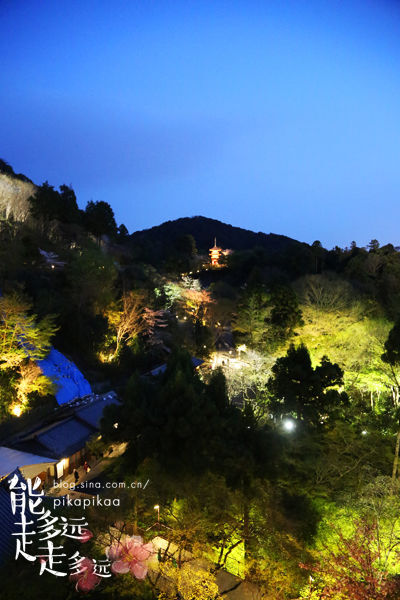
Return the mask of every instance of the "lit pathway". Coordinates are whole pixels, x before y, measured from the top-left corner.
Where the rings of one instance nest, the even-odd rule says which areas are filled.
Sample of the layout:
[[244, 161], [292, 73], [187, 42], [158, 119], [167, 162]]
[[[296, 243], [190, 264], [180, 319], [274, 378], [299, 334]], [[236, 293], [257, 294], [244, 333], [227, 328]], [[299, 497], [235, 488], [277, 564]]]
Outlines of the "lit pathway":
[[[99, 477], [114, 459], [123, 454], [126, 448], [126, 444], [112, 445], [113, 453], [96, 461], [90, 459], [89, 463], [91, 468], [87, 475], [82, 465], [78, 468], [79, 476], [78, 485], [96, 478]], [[73, 473], [64, 476], [62, 480], [63, 486], [52, 487], [46, 491], [46, 495], [51, 496], [61, 496], [69, 494], [71, 498], [91, 495], [81, 491], [74, 491], [75, 482], [75, 478]]]

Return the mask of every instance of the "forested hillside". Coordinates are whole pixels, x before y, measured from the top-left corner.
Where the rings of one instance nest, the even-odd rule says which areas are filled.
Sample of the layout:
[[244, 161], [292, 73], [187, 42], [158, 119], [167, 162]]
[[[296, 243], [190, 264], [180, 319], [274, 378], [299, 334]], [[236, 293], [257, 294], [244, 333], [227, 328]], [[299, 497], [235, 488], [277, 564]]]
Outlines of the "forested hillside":
[[[396, 246], [372, 240], [368, 246], [325, 249], [318, 240], [310, 245], [278, 235], [249, 232], [205, 217], [182, 218], [130, 236], [125, 226], [116, 224], [111, 204], [100, 200], [80, 209], [73, 189], [63, 184], [57, 189], [45, 181], [26, 200], [29, 212], [22, 218], [0, 206], [0, 428], [5, 434], [15, 422], [54, 410], [55, 383], [38, 367], [52, 346], [72, 358], [95, 389], [116, 389], [123, 402], [107, 408], [95, 451], [105, 452], [110, 443], [126, 442], [127, 452], [115, 461], [111, 477], [129, 480], [138, 476], [153, 481], [149, 495], [133, 495], [114, 520], [147, 531], [154, 520], [154, 509], [162, 505], [162, 521], [174, 544], [215, 564], [203, 592], [186, 591], [171, 598], [216, 598], [215, 573], [222, 568], [254, 584], [269, 599], [400, 598], [398, 553], [400, 536], [398, 459], [400, 439], [400, 253]], [[207, 254], [216, 236], [218, 245], [234, 251], [212, 267]], [[3, 162], [1, 177], [30, 184]], [[173, 564], [168, 572], [177, 595], [181, 582]], [[113, 598], [113, 583], [105, 582], [100, 595]], [[146, 583], [147, 598], [165, 597]], [[67, 582], [62, 582], [54, 597], [65, 597]], [[92, 513], [99, 535], [102, 527], [101, 518]], [[131, 587], [130, 597], [143, 597], [139, 588]], [[154, 377], [147, 375], [161, 365]]]

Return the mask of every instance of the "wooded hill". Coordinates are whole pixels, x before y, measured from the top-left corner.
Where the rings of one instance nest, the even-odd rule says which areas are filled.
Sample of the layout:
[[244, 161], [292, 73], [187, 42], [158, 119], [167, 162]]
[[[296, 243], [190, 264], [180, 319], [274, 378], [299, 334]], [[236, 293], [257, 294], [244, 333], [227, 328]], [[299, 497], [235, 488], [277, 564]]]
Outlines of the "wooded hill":
[[228, 224], [220, 221], [202, 216], [194, 216], [168, 221], [152, 228], [133, 233], [131, 237], [132, 242], [136, 244], [144, 243], [159, 244], [169, 243], [174, 238], [185, 235], [193, 235], [198, 251], [202, 253], [207, 253], [209, 248], [214, 245], [214, 237], [220, 247], [236, 250], [245, 250], [260, 246], [271, 252], [281, 251], [292, 245], [300, 244], [300, 242], [283, 235], [272, 233], [255, 232]]

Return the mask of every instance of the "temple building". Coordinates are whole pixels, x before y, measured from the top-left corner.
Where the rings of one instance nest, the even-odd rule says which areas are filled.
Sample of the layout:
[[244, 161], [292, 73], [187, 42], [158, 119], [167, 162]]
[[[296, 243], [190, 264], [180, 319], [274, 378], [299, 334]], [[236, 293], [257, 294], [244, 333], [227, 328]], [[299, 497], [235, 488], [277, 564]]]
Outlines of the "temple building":
[[216, 239], [215, 237], [214, 246], [209, 250], [211, 265], [216, 267], [221, 266], [219, 262], [219, 259], [222, 252], [222, 248], [218, 247], [216, 243]]
[[225, 257], [232, 253], [232, 249], [223, 249], [216, 244], [216, 237], [214, 241], [214, 246], [209, 250], [211, 266], [217, 267], [221, 267], [224, 266], [220, 261], [221, 257]]

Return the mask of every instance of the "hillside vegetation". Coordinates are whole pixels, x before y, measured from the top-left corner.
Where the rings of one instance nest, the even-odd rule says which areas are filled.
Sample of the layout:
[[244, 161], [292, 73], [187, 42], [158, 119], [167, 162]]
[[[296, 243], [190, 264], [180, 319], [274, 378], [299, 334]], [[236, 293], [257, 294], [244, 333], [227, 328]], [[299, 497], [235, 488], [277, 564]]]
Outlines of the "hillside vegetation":
[[[74, 360], [91, 384], [100, 389], [116, 388], [123, 402], [107, 409], [93, 452], [106, 453], [111, 442], [126, 442], [127, 452], [113, 463], [113, 480], [152, 480], [147, 494], [128, 491], [126, 504], [111, 519], [145, 535], [154, 525], [154, 508], [162, 506], [163, 535], [182, 550], [212, 562], [206, 585], [182, 590], [182, 563], [170, 561], [165, 565], [176, 597], [210, 599], [218, 569], [231, 570], [256, 585], [266, 599], [394, 600], [400, 596], [399, 540], [400, 356], [400, 254], [397, 247], [371, 240], [369, 246], [325, 249], [318, 240], [310, 245], [276, 234], [254, 233], [203, 217], [182, 218], [130, 235], [125, 226], [116, 224], [111, 204], [91, 201], [81, 210], [72, 187], [37, 186], [5, 170], [0, 174], [9, 189], [0, 224], [0, 419], [4, 426], [18, 419], [17, 414], [53, 411], [54, 387], [35, 365], [53, 346]], [[234, 250], [212, 269], [207, 253], [216, 236], [219, 246]], [[25, 200], [30, 215], [22, 217], [8, 209], [14, 188], [18, 199], [32, 190]], [[116, 598], [113, 582], [105, 582], [101, 592], [104, 598]], [[105, 532], [101, 515], [91, 514], [99, 535]], [[149, 584], [145, 589], [148, 598], [167, 597]], [[139, 589], [127, 586], [129, 597], [142, 597]], [[58, 593], [65, 598], [68, 582], [61, 582]], [[204, 361], [195, 371], [192, 357]]]

